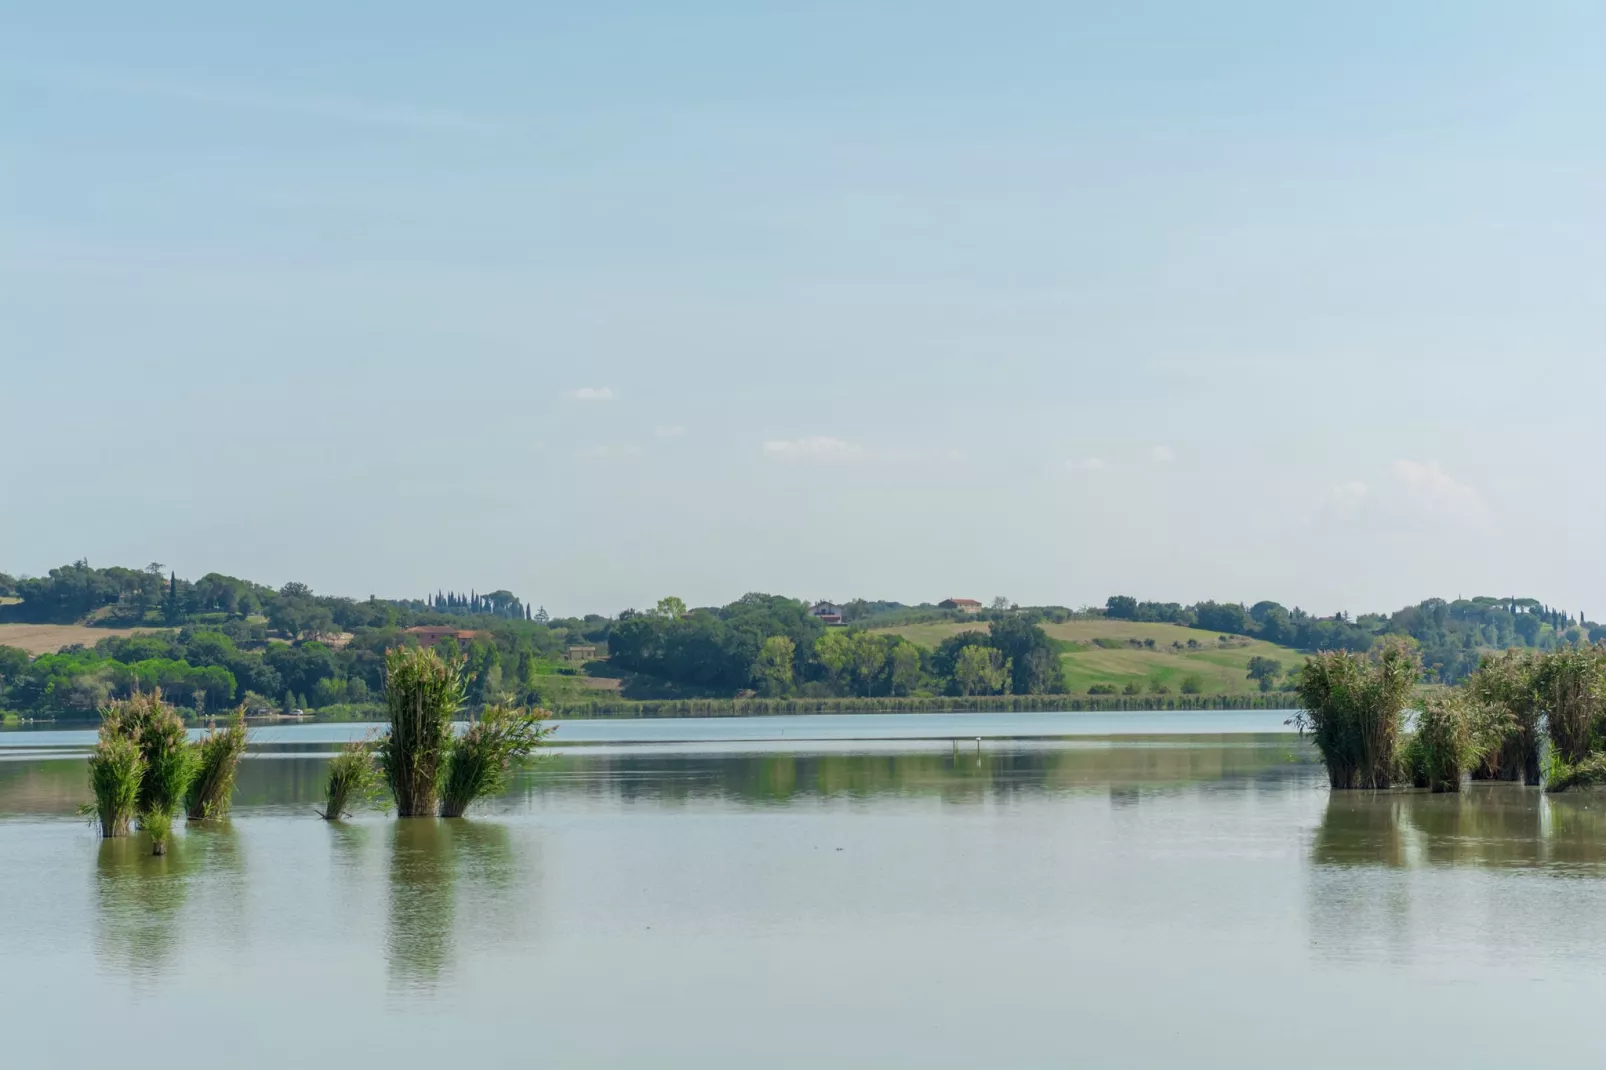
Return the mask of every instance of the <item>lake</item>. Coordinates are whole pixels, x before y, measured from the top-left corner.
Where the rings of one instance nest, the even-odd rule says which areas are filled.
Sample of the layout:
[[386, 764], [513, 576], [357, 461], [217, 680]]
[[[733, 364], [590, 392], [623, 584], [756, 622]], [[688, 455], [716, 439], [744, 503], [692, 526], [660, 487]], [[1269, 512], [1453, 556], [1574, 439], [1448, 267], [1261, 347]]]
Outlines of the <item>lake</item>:
[[140, 838], [104, 843], [75, 813], [87, 796], [81, 735], [52, 732], [0, 733], [0, 988], [6, 1066], [75, 1067], [113, 1060], [122, 1067], [475, 1066], [1257, 1066], [1588, 1061], [1606, 1052], [1593, 1017], [1606, 991], [1606, 796], [1548, 797], [1516, 785], [1478, 785], [1462, 795], [1331, 793], [1307, 743], [1281, 730], [1282, 713], [1245, 713], [764, 718], [752, 722], [570, 722], [558, 732], [570, 739], [479, 814], [461, 822], [397, 821], [378, 814], [332, 826], [314, 816], [330, 746], [360, 728], [314, 724], [262, 730], [241, 772], [235, 816], [222, 827], [180, 829], [169, 857], [152, 859]]

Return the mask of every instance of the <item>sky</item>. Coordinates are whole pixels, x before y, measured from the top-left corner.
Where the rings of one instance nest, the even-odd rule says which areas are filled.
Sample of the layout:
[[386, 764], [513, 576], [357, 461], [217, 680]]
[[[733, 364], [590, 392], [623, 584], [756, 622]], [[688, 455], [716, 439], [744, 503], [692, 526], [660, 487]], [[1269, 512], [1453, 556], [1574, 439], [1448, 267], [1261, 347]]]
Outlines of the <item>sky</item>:
[[1429, 597], [1524, 594], [1577, 611], [1606, 606], [1595, 536], [1606, 521], [1600, 483], [1606, 148], [1606, 5], [1549, 3], [535, 3], [332, 5], [284, 0], [273, 5], [0, 3], [0, 572], [37, 574], [71, 560], [230, 574], [361, 597], [504, 587], [555, 613], [614, 612], [671, 594], [709, 605], [755, 590], [812, 598], [987, 599], [1080, 606], [1119, 592], [1166, 601], [1274, 599], [1317, 612], [1386, 610]]

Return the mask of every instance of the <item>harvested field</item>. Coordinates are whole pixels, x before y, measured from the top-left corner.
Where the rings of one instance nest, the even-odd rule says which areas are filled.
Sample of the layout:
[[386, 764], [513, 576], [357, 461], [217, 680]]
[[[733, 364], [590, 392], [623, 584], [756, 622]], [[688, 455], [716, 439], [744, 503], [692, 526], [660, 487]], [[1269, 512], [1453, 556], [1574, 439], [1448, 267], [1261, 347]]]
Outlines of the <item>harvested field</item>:
[[91, 646], [105, 638], [133, 635], [137, 632], [158, 633], [169, 629], [143, 629], [91, 627], [77, 624], [69, 625], [7, 623], [0, 625], [0, 645], [20, 648], [35, 656], [59, 651], [63, 647], [75, 644]]

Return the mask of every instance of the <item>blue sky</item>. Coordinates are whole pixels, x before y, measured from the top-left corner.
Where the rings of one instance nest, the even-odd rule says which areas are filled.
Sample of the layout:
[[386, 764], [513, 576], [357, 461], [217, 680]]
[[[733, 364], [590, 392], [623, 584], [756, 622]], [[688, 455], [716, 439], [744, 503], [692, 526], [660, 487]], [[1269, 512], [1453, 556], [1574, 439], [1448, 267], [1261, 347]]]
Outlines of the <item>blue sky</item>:
[[556, 611], [613, 611], [673, 592], [701, 604], [760, 589], [813, 597], [992, 597], [1080, 605], [1119, 591], [1155, 598], [1272, 598], [1326, 612], [1391, 607], [1431, 595], [1528, 593], [1571, 608], [1606, 607], [1594, 546], [1600, 430], [1603, 124], [1599, 5], [1391, 4], [391, 4], [380, 10], [286, 2], [259, 11], [197, 4], [0, 6], [0, 318], [0, 406], [11, 462], [0, 469], [0, 570], [36, 573], [70, 559], [221, 571], [360, 596], [504, 585]]

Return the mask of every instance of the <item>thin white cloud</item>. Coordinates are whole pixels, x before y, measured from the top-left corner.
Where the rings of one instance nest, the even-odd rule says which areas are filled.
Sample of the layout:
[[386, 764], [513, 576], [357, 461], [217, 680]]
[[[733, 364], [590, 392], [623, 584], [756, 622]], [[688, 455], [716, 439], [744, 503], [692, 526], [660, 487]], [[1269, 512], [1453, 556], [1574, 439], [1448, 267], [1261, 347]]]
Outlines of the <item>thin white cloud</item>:
[[1158, 464], [1170, 464], [1175, 458], [1175, 454], [1170, 448], [1164, 445], [1156, 445], [1151, 448], [1149, 455], [1150, 460]]
[[12, 73], [50, 86], [111, 95], [166, 99], [216, 108], [300, 116], [330, 122], [422, 132], [486, 135], [509, 133], [509, 126], [501, 121], [445, 110], [327, 97], [310, 97], [257, 90], [181, 82], [140, 73], [75, 66], [13, 66]]
[[687, 433], [687, 429], [682, 425], [661, 425], [656, 426], [654, 430], [655, 436], [661, 439], [670, 439], [684, 437]]
[[798, 462], [841, 463], [854, 463], [870, 459], [870, 454], [862, 445], [827, 436], [810, 436], [797, 439], [766, 441], [763, 445], [764, 455], [773, 459]]
[[605, 386], [601, 387], [582, 387], [571, 390], [566, 395], [569, 399], [582, 402], [609, 402], [616, 399], [611, 387]]
[[1108, 467], [1107, 463], [1103, 458], [1089, 457], [1090, 458], [1071, 459], [1066, 461], [1066, 468], [1071, 471], [1102, 471]]
[[1445, 472], [1438, 461], [1421, 462], [1405, 459], [1395, 460], [1393, 467], [1396, 478], [1412, 500], [1422, 511], [1435, 516], [1467, 517], [1483, 513], [1483, 499], [1474, 488], [1456, 479]]

